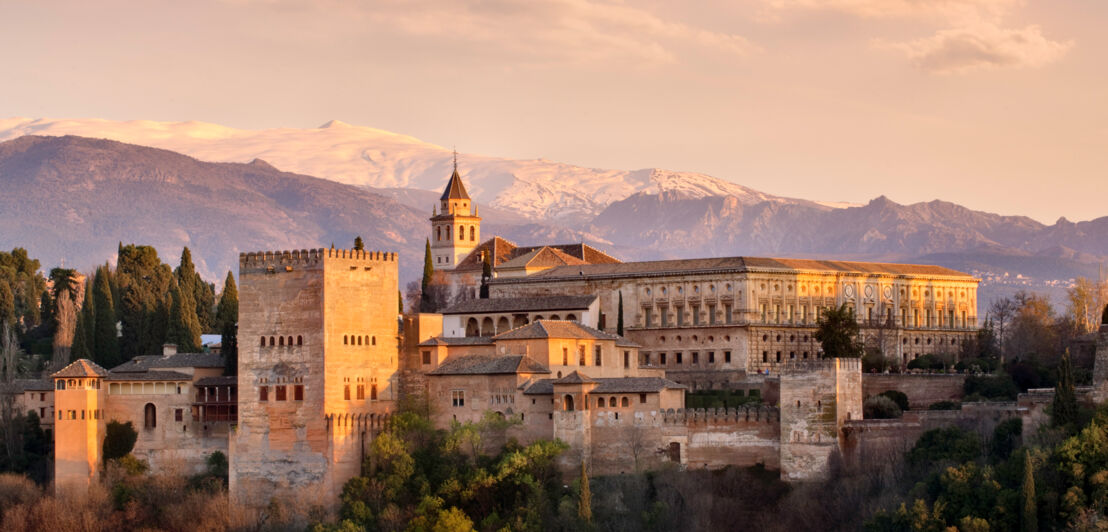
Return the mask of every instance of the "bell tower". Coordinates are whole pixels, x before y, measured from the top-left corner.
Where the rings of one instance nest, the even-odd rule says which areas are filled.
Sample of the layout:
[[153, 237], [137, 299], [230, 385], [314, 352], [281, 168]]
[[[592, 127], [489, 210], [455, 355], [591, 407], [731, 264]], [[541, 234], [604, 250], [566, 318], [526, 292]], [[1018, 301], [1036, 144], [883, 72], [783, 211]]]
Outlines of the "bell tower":
[[459, 175], [457, 167], [457, 153], [454, 152], [454, 170], [440, 199], [440, 203], [432, 212], [430, 240], [433, 264], [436, 270], [453, 270], [480, 242], [480, 219], [476, 206], [472, 202]]

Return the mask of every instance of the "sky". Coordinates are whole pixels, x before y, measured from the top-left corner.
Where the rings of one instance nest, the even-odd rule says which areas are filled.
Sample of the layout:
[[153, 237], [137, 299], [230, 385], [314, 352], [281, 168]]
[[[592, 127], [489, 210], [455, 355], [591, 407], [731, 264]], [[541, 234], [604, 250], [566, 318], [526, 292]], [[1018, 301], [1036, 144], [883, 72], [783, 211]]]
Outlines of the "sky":
[[882, 194], [902, 204], [941, 199], [992, 212], [1026, 215], [1050, 224], [1063, 215], [1074, 222], [1108, 215], [1103, 193], [1108, 147], [1108, 2], [1081, 0], [698, 0], [694, 2], [559, 0], [284, 1], [280, 0], [85, 2], [0, 0], [0, 117], [133, 119], [212, 122], [238, 128], [315, 127], [332, 119], [401, 133], [469, 153], [516, 158], [542, 158], [591, 167], [629, 169], [653, 167], [705, 173], [773, 194], [818, 200], [862, 203]]

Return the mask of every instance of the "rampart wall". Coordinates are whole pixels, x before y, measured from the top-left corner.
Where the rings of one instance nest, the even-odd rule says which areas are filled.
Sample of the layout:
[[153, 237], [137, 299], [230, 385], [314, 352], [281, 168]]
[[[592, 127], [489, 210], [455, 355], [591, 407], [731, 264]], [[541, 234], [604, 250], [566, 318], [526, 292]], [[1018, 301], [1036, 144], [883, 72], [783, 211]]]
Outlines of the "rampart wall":
[[961, 374], [862, 374], [863, 397], [873, 396], [889, 390], [895, 390], [907, 394], [910, 409], [925, 409], [931, 404], [942, 401], [959, 401], [963, 396], [965, 375]]

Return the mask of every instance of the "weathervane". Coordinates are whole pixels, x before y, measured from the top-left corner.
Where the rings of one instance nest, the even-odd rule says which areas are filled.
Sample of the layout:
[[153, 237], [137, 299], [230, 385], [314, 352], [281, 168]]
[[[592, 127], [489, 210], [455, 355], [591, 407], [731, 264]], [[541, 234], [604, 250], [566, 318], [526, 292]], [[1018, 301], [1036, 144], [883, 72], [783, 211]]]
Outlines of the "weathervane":
[[457, 154], [456, 145], [453, 150], [453, 168], [456, 173], [457, 170]]

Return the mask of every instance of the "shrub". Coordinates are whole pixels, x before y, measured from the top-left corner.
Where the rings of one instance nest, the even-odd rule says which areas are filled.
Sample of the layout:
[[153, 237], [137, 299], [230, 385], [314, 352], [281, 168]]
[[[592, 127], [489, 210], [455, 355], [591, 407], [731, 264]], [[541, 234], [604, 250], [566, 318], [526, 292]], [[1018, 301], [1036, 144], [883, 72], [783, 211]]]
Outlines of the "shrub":
[[106, 435], [103, 444], [103, 458], [105, 462], [110, 460], [122, 458], [132, 451], [138, 435], [131, 422], [122, 423], [112, 420], [107, 423], [106, 430]]
[[908, 463], [914, 466], [926, 465], [944, 461], [960, 463], [976, 458], [981, 453], [981, 442], [979, 437], [974, 433], [956, 427], [933, 429], [922, 434], [908, 454]]
[[42, 493], [35, 483], [27, 477], [23, 475], [11, 473], [0, 473], [0, 520], [8, 509], [18, 505], [30, 503], [40, 497]]
[[1015, 400], [1019, 392], [1019, 390], [1010, 376], [1006, 374], [999, 375], [973, 375], [967, 376], [964, 385], [964, 391], [967, 397], [977, 395], [989, 399]]
[[909, 410], [909, 401], [906, 394], [897, 390], [888, 390], [879, 394], [881, 396], [887, 397], [890, 399], [903, 411]]
[[896, 403], [888, 397], [883, 395], [878, 395], [866, 399], [863, 405], [863, 414], [865, 419], [893, 419], [898, 418], [902, 415], [902, 411]]
[[908, 369], [935, 370], [939, 370], [944, 369], [946, 365], [944, 361], [936, 355], [931, 354], [927, 354], [916, 358], [908, 363]]
[[989, 451], [990, 457], [996, 461], [1007, 459], [1011, 454], [1019, 445], [1022, 434], [1023, 423], [1021, 418], [1012, 418], [999, 423], [994, 429]]
[[930, 410], [961, 410], [961, 403], [954, 401], [946, 400], [933, 403], [927, 408]]
[[996, 360], [984, 358], [968, 358], [960, 361], [954, 366], [957, 371], [980, 372], [988, 373], [996, 370], [999, 364]]

